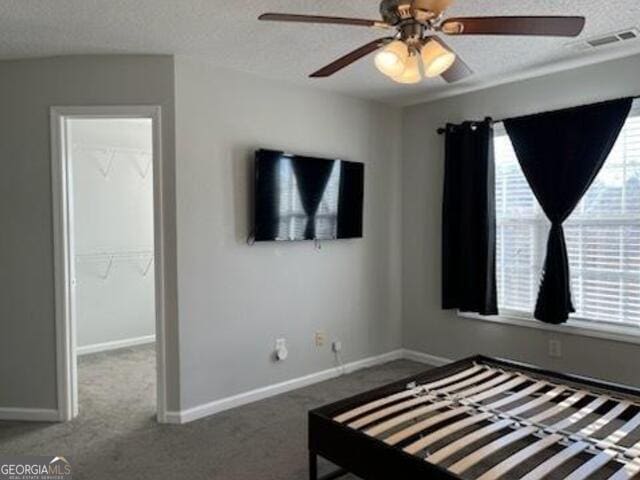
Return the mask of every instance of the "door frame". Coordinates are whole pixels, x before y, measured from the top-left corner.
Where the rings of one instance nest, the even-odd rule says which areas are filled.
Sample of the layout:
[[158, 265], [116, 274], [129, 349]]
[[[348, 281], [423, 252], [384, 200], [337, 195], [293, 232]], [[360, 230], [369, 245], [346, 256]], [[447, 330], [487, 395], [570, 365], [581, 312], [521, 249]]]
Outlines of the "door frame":
[[76, 341], [76, 322], [74, 308], [73, 282], [75, 267], [73, 261], [73, 222], [71, 168], [68, 155], [68, 120], [73, 119], [143, 118], [152, 120], [153, 150], [153, 173], [155, 291], [157, 399], [157, 421], [166, 424], [167, 398], [166, 383], [166, 324], [164, 300], [165, 296], [165, 268], [163, 194], [163, 172], [161, 107], [153, 105], [127, 106], [54, 106], [50, 109], [53, 211], [55, 305], [57, 391], [59, 421], [69, 421], [78, 415], [78, 391]]

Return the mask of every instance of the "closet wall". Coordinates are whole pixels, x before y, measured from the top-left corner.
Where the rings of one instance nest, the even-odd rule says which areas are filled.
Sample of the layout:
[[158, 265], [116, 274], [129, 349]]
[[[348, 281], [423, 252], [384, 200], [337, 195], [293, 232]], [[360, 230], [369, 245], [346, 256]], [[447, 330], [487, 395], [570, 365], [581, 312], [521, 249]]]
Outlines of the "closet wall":
[[71, 121], [69, 142], [72, 161], [74, 212], [74, 244], [76, 279], [76, 315], [78, 354], [87, 353], [152, 341], [155, 329], [153, 243], [152, 123], [147, 119], [80, 119]]

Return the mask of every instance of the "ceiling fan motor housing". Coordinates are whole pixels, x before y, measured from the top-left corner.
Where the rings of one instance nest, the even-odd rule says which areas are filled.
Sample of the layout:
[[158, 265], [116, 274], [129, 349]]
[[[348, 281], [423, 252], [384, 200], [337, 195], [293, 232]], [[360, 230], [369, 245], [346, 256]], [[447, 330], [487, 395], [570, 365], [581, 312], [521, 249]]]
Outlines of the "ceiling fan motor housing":
[[396, 25], [404, 20], [411, 18], [411, 13], [413, 2], [413, 0], [382, 0], [380, 7], [380, 12], [382, 17], [385, 22], [391, 25]]
[[425, 33], [425, 27], [417, 22], [410, 22], [402, 24], [399, 28], [400, 37], [407, 45], [411, 47], [420, 48], [422, 44]]

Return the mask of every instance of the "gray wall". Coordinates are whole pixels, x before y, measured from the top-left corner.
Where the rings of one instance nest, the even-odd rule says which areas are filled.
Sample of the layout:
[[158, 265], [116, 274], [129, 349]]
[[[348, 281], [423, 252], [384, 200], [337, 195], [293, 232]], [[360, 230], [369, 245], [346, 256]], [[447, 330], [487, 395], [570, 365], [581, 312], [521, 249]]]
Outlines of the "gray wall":
[[[167, 296], [165, 300], [168, 319], [168, 338], [177, 340], [175, 268], [174, 109], [174, 73], [173, 58], [166, 56], [81, 56], [0, 62], [0, 155], [2, 170], [0, 177], [0, 310], [0, 407], [15, 407], [53, 409], [57, 405], [56, 391], [52, 211], [49, 107], [53, 105], [100, 105], [153, 104], [162, 106], [164, 164], [163, 168], [167, 253]], [[170, 390], [177, 393], [168, 399], [169, 409], [178, 407], [178, 375], [177, 341], [168, 345], [168, 379]]]
[[[640, 385], [640, 372], [637, 367], [640, 347], [632, 344], [568, 335], [521, 327], [489, 323], [471, 319], [458, 318], [454, 312], [442, 311], [440, 305], [441, 204], [443, 175], [443, 138], [436, 134], [436, 129], [446, 123], [491, 116], [497, 119], [639, 94], [640, 57], [632, 57], [598, 65], [506, 85], [411, 107], [403, 111], [403, 344], [407, 348], [454, 359], [477, 353], [508, 357], [562, 370]], [[563, 358], [553, 360], [547, 356], [548, 340], [551, 336], [563, 342]]]
[[152, 261], [154, 248], [152, 143], [153, 135], [152, 119], [75, 119], [70, 121], [69, 130], [73, 186], [73, 215], [75, 262], [76, 334], [78, 348], [148, 337], [155, 334], [155, 274]]
[[[522, 114], [639, 93], [640, 60], [635, 57], [399, 110], [370, 102], [272, 82], [216, 68], [190, 59], [153, 56], [90, 56], [0, 62], [0, 156], [3, 168], [0, 183], [0, 407], [56, 408], [51, 185], [48, 112], [51, 105], [156, 104], [163, 106], [164, 190], [167, 251], [168, 379], [168, 410], [185, 409], [237, 393], [335, 366], [329, 345], [317, 350], [313, 343], [314, 332], [320, 330], [343, 341], [343, 361], [348, 362], [405, 347], [452, 358], [478, 352], [520, 359], [555, 368], [638, 384], [637, 346], [462, 319], [440, 309], [440, 218], [443, 150], [435, 129], [446, 121]], [[325, 243], [319, 252], [308, 242], [247, 246], [251, 152], [260, 146], [366, 162], [365, 239]], [[286, 363], [276, 364], [270, 358], [275, 338], [287, 337], [291, 354]], [[564, 358], [552, 362], [546, 355], [550, 335], [564, 340]]]
[[[336, 365], [329, 344], [318, 350], [314, 345], [314, 331], [321, 330], [343, 342], [343, 362], [350, 362], [401, 347], [400, 256], [400, 110], [319, 91], [298, 88], [216, 68], [189, 58], [176, 58], [176, 103], [178, 258], [182, 409], [188, 408], [242, 392], [329, 368]], [[313, 242], [246, 244], [253, 149], [261, 147], [366, 162], [364, 239], [324, 242], [321, 251], [314, 250]], [[270, 358], [276, 337], [287, 337], [291, 356], [285, 363], [276, 363]]]

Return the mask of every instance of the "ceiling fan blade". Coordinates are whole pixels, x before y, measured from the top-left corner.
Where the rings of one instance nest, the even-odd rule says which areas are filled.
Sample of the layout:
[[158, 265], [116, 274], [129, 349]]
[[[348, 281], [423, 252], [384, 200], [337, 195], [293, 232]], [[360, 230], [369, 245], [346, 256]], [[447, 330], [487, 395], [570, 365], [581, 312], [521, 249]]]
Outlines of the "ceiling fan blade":
[[310, 75], [311, 78], [325, 78], [330, 76], [350, 65], [355, 62], [377, 50], [393, 39], [392, 37], [387, 37], [375, 40], [351, 52], [328, 65]]
[[441, 75], [444, 80], [448, 83], [452, 83], [460, 81], [474, 74], [469, 66], [458, 56], [457, 56], [455, 61], [453, 65]]
[[325, 16], [288, 14], [276, 13], [265, 13], [259, 17], [259, 20], [266, 21], [291, 22], [302, 23], [330, 24], [354, 26], [387, 28], [389, 25], [382, 21], [365, 19]]
[[[456, 53], [456, 59], [452, 66], [444, 72], [441, 76], [447, 83], [452, 83], [460, 81], [474, 74], [472, 70]], [[432, 36], [428, 39], [438, 42], [446, 49], [455, 53], [453, 49], [443, 40], [437, 36]]]
[[479, 34], [492, 35], [519, 35], [575, 37], [581, 33], [585, 25], [585, 18], [576, 16], [523, 16], [519, 17], [469, 17], [449, 18], [441, 24], [441, 32], [452, 35], [475, 35]]

